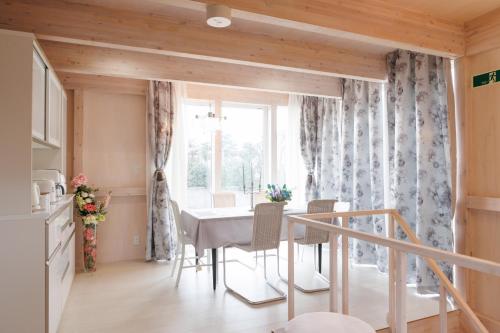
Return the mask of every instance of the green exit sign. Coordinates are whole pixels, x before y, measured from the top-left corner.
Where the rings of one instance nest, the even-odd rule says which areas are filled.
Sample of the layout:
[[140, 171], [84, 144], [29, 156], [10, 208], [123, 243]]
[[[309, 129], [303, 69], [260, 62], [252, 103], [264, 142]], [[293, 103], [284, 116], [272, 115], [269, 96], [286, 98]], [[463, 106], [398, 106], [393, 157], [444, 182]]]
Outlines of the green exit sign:
[[499, 82], [500, 80], [500, 70], [495, 70], [497, 71], [493, 71], [473, 76], [473, 87], [477, 87], [490, 84], [491, 83]]

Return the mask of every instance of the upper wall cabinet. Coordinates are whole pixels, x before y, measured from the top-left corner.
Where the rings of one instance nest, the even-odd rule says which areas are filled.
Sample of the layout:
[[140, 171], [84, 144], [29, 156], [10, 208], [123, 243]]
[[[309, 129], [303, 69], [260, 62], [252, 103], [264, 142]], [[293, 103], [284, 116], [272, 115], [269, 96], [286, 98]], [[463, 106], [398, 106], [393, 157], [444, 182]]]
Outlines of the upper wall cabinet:
[[47, 71], [47, 66], [36, 50], [33, 50], [33, 65], [32, 69], [33, 73], [32, 92], [32, 136], [37, 139], [42, 141], [46, 140], [46, 93]]
[[35, 45], [33, 52], [33, 60], [32, 69], [33, 73], [32, 82], [32, 136], [38, 143], [45, 144], [44, 147], [58, 148], [62, 147], [64, 129], [63, 124], [65, 109], [66, 98], [64, 90], [52, 68], [51, 69]]
[[48, 100], [47, 129], [47, 142], [52, 145], [60, 147], [61, 143], [62, 131], [63, 94], [62, 88], [54, 72], [49, 70], [48, 81]]

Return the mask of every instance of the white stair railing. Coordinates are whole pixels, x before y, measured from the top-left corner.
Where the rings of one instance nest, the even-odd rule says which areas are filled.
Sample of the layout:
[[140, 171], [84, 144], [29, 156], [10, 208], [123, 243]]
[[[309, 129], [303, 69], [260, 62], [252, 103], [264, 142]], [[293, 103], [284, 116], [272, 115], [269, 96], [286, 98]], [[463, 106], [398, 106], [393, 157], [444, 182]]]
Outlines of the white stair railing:
[[[323, 213], [301, 215], [288, 217], [288, 239], [294, 239], [294, 232], [295, 224], [300, 224], [326, 231], [330, 233], [330, 269], [330, 304], [329, 308], [331, 312], [338, 312], [338, 283], [337, 264], [338, 237], [342, 236], [342, 313], [348, 314], [349, 303], [348, 260], [348, 242], [350, 237], [369, 242], [389, 248], [389, 325], [391, 332], [400, 333], [407, 333], [406, 302], [406, 280], [407, 257], [408, 253], [423, 257], [430, 268], [440, 280], [439, 293], [440, 333], [447, 333], [447, 294], [453, 298], [476, 332], [485, 333], [489, 332], [437, 264], [436, 259], [465, 268], [493, 275], [500, 276], [500, 264], [495, 262], [454, 253], [422, 245], [420, 241], [398, 212], [393, 209], [376, 210]], [[388, 237], [383, 237], [368, 233], [358, 231], [348, 228], [348, 222], [351, 217], [371, 216], [372, 215], [386, 215], [389, 222]], [[294, 316], [294, 251], [293, 242], [288, 242], [288, 315], [290, 321]], [[394, 239], [396, 223], [406, 234], [410, 242]], [[342, 220], [341, 226], [319, 222], [314, 219], [338, 218]]]

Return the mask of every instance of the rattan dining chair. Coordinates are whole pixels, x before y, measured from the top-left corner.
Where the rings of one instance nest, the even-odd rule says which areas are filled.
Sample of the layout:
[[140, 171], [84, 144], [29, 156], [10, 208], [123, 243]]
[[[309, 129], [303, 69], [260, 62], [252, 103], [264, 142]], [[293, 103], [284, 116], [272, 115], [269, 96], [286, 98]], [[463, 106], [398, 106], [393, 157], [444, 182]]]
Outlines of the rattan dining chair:
[[213, 208], [217, 208], [234, 207], [236, 206], [236, 197], [235, 193], [231, 192], [214, 192], [216, 193], [212, 193], [212, 204]]
[[[183, 269], [190, 268], [195, 268], [198, 270], [200, 270], [202, 266], [210, 266], [210, 264], [199, 263], [200, 258], [196, 255], [195, 257], [186, 257], [186, 246], [190, 245], [194, 246], [194, 241], [188, 237], [186, 232], [182, 223], [180, 211], [179, 207], [176, 201], [170, 200], [173, 212], [175, 224], [176, 225], [178, 242], [177, 243], [177, 249], [170, 276], [173, 277], [178, 261], [179, 265], [177, 274], [175, 287], [178, 287]], [[184, 265], [186, 260], [191, 264], [188, 265]], [[193, 265], [190, 260], [195, 260], [195, 264]]]
[[[329, 241], [329, 233], [325, 231], [320, 230], [307, 226], [305, 232], [304, 237], [295, 239], [295, 243], [302, 245], [318, 245], [318, 258], [319, 266], [321, 266], [322, 254], [322, 248], [321, 244], [325, 243]], [[336, 201], [337, 200], [324, 199], [320, 200], [313, 200], [308, 203], [307, 212], [308, 214], [321, 213], [333, 212]], [[300, 285], [297, 281], [295, 284], [295, 288], [305, 293], [309, 293], [329, 290], [328, 281], [323, 275], [319, 274], [319, 275], [325, 282], [325, 286], [319, 288], [309, 289]], [[324, 219], [314, 219], [317, 221], [331, 224], [333, 220], [332, 218], [328, 218]], [[280, 275], [280, 278], [287, 283], [287, 280]]]
[[[283, 208], [284, 204], [280, 203], [260, 203], [255, 206], [253, 222], [253, 230], [251, 243], [247, 244], [229, 244], [223, 247], [223, 278], [226, 289], [231, 293], [242, 299], [248, 303], [254, 305], [267, 303], [286, 299], [286, 293], [268, 281], [267, 276], [266, 250], [276, 249], [278, 253], [276, 257], [279, 268], [279, 249], [282, 223], [283, 219]], [[226, 249], [230, 247], [234, 247], [247, 252], [260, 251], [264, 251], [264, 277], [267, 283], [279, 296], [258, 300], [253, 300], [245, 296], [228, 285], [227, 278], [226, 255]]]

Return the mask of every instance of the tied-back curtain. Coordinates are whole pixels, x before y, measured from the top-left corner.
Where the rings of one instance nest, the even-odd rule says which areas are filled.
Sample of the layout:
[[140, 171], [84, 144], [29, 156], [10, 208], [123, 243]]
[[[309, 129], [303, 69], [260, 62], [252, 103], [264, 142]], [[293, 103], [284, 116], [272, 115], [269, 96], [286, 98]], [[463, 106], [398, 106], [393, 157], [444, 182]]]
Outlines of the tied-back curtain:
[[335, 186], [337, 186], [338, 170], [338, 162], [335, 158], [338, 154], [338, 150], [340, 134], [339, 109], [337, 99], [312, 96], [298, 96], [300, 106], [300, 147], [307, 174], [305, 189], [305, 197], [307, 201], [336, 194]]
[[[343, 79], [342, 142], [341, 200], [350, 202], [352, 210], [384, 209], [384, 172], [383, 165], [384, 157], [383, 127], [382, 84], [349, 79]], [[355, 262], [361, 264], [376, 264], [380, 271], [387, 271], [387, 248], [354, 239], [352, 244], [353, 250], [352, 256]], [[385, 236], [385, 220], [383, 216], [357, 218], [351, 222], [351, 227], [356, 230]]]
[[151, 183], [150, 202], [147, 227], [147, 237], [146, 260], [158, 260], [165, 259], [170, 260], [175, 253], [176, 243], [176, 233], [175, 224], [170, 199], [169, 187], [164, 169], [167, 163], [172, 143], [174, 115], [175, 113], [175, 100], [172, 82], [150, 81], [148, 92], [148, 116], [149, 138], [150, 156], [154, 171]]
[[[389, 156], [393, 205], [402, 215], [425, 245], [449, 251], [453, 251], [450, 148], [449, 143], [447, 98], [444, 58], [399, 50], [388, 55], [389, 82], [388, 87], [387, 104], [389, 144]], [[409, 274], [417, 284], [418, 292], [423, 293], [437, 292], [438, 280], [421, 257], [409, 257]], [[440, 265], [448, 277], [452, 279], [452, 266], [445, 264]], [[397, 237], [404, 238], [400, 229]]]

